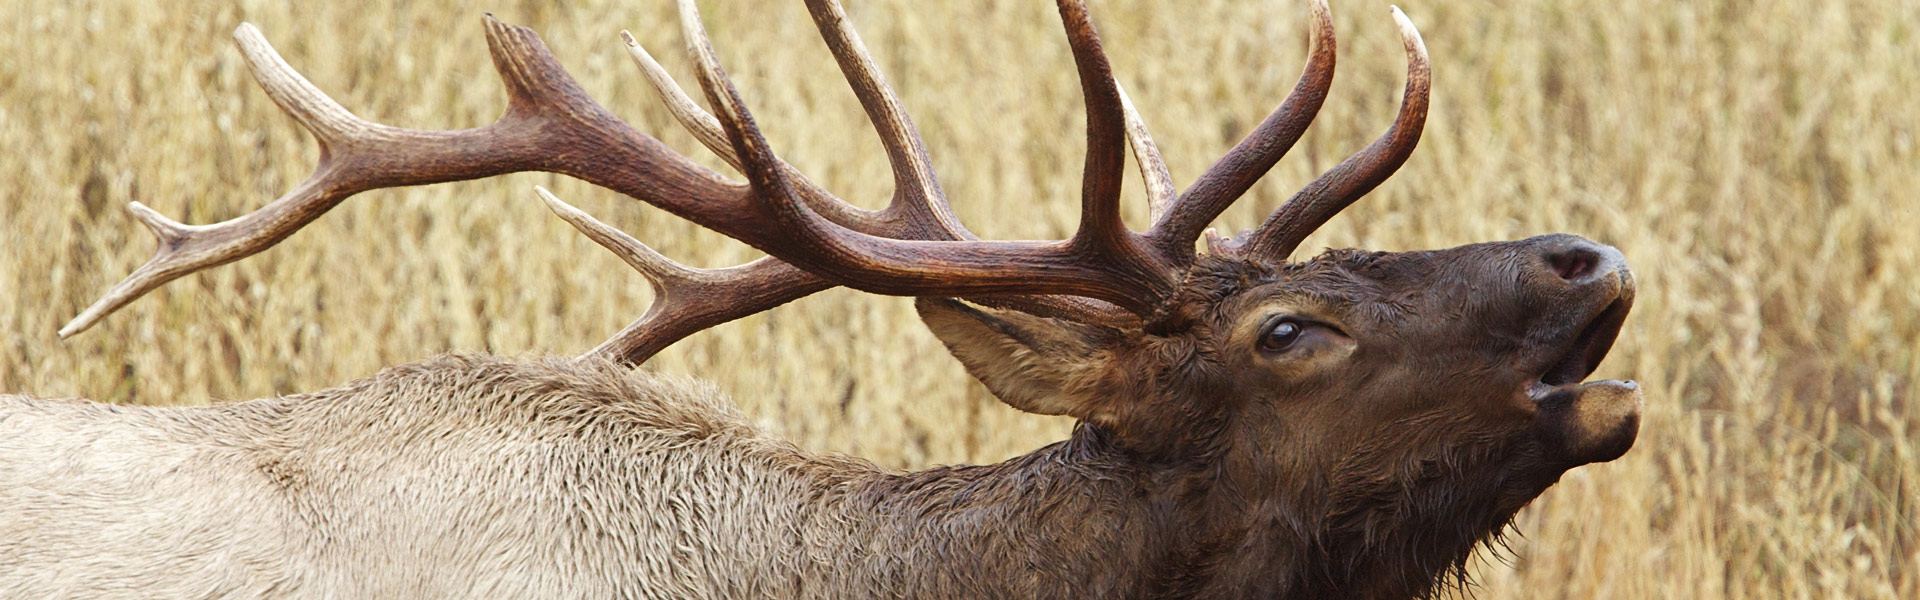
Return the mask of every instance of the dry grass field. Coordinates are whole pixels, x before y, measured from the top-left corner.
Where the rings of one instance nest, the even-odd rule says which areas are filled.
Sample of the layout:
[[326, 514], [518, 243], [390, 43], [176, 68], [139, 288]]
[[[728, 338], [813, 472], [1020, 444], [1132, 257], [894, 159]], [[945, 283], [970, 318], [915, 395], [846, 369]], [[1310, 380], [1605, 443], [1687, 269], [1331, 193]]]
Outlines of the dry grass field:
[[[1479, 598], [1920, 598], [1920, 166], [1920, 9], [1913, 0], [1522, 2], [1403, 0], [1433, 53], [1434, 109], [1422, 145], [1400, 174], [1309, 240], [1306, 246], [1407, 250], [1569, 231], [1621, 247], [1640, 277], [1639, 304], [1600, 376], [1643, 381], [1650, 403], [1639, 445], [1620, 461], [1577, 469], [1522, 514], [1512, 548], [1476, 565]], [[362, 117], [422, 129], [489, 123], [505, 104], [482, 41], [481, 13], [536, 28], [589, 92], [637, 127], [721, 169], [659, 106], [616, 39], [628, 28], [684, 81], [692, 82], [668, 1], [339, 3], [0, 0], [0, 213], [0, 391], [145, 404], [192, 404], [318, 389], [449, 350], [526, 355], [583, 352], [641, 313], [649, 300], [645, 281], [547, 212], [530, 190], [536, 183], [682, 260], [708, 266], [745, 262], [753, 251], [612, 193], [543, 173], [360, 195], [268, 253], [175, 282], [69, 342], [56, 339], [56, 328], [149, 256], [154, 242], [121, 206], [136, 199], [189, 224], [237, 217], [299, 182], [318, 155], [309, 138], [256, 90], [228, 36], [241, 21], [256, 23], [296, 67]], [[644, 367], [712, 379], [761, 423], [811, 449], [849, 453], [901, 467], [1000, 460], [1062, 437], [1069, 423], [1017, 413], [985, 395], [917, 322], [908, 301], [836, 290], [687, 339]], [[849, 1], [853, 18], [918, 122], [961, 217], [986, 238], [1062, 238], [1074, 225], [1084, 132], [1078, 91], [1057, 15], [1047, 2]], [[1189, 182], [1275, 105], [1294, 84], [1306, 49], [1304, 0], [1093, 3], [1117, 71], [1159, 139], [1177, 181]], [[798, 1], [703, 1], [716, 46], [774, 144], [789, 161], [847, 199], [877, 207], [891, 189], [877, 141]], [[1219, 224], [1248, 227], [1313, 176], [1383, 131], [1396, 108], [1404, 63], [1384, 1], [1335, 1], [1341, 68], [1326, 107], [1302, 144]]]

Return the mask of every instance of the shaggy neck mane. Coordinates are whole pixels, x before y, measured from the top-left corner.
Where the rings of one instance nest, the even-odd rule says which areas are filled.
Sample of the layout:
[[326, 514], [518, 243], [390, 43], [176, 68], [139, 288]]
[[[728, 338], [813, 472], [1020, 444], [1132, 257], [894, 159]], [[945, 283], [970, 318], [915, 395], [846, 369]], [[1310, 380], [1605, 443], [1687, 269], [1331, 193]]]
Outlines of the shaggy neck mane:
[[[1465, 584], [1464, 567], [1478, 544], [1497, 540], [1516, 510], [1550, 482], [1515, 482], [1493, 457], [1513, 450], [1498, 441], [1452, 449], [1439, 459], [1415, 461], [1402, 473], [1363, 472], [1361, 455], [1343, 462], [1336, 475], [1305, 486], [1260, 490], [1232, 485], [1219, 460], [1147, 466], [1115, 446], [1108, 432], [1082, 423], [1069, 439], [1002, 463], [889, 474], [853, 483], [847, 507], [876, 517], [892, 562], [903, 567], [921, 559], [938, 560], [981, 581], [1043, 580], [1029, 591], [1065, 584], [1077, 594], [1100, 597], [1209, 598], [1270, 597], [1307, 598], [1419, 598]], [[902, 587], [967, 592], [953, 588], [954, 580]], [[905, 569], [893, 575], [908, 579], [926, 576]], [[1362, 450], [1362, 454], [1387, 451], [1385, 442]]]
[[[1294, 572], [1306, 574], [1297, 588], [1306, 592], [1302, 597], [1397, 598], [1425, 598], [1443, 590], [1471, 585], [1465, 569], [1475, 549], [1486, 542], [1498, 546], [1515, 513], [1554, 481], [1523, 475], [1511, 465], [1537, 461], [1536, 451], [1518, 440], [1468, 435], [1450, 439], [1451, 445], [1408, 452], [1405, 446], [1410, 439], [1391, 430], [1370, 440], [1329, 472], [1328, 492], [1314, 503], [1319, 520], [1306, 530], [1301, 547], [1308, 550]], [[1468, 431], [1471, 425], [1462, 421], [1443, 431]], [[1430, 414], [1415, 420], [1447, 418]], [[1402, 460], [1385, 459], [1391, 453]]]

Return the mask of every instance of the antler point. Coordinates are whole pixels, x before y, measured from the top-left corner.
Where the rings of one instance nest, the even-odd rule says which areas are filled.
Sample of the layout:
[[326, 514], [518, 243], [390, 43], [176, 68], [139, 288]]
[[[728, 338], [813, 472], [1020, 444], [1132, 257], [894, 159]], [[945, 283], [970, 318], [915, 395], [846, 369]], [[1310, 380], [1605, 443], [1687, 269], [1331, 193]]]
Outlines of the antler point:
[[580, 212], [578, 209], [570, 205], [559, 199], [543, 186], [535, 185], [533, 188], [539, 198], [554, 212], [564, 217], [570, 212]]
[[90, 324], [82, 324], [77, 316], [74, 320], [69, 322], [57, 331], [57, 335], [60, 339], [64, 340], [84, 330]]

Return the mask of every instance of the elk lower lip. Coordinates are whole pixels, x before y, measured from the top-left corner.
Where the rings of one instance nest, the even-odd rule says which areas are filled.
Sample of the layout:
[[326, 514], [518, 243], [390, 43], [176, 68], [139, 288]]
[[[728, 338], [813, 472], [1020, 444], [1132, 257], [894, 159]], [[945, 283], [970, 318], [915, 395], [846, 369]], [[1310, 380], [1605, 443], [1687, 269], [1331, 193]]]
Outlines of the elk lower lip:
[[1549, 455], [1566, 467], [1613, 460], [1631, 448], [1637, 436], [1643, 398], [1639, 385], [1631, 381], [1597, 381], [1551, 388], [1539, 383], [1529, 389], [1539, 406], [1536, 425], [1550, 448]]

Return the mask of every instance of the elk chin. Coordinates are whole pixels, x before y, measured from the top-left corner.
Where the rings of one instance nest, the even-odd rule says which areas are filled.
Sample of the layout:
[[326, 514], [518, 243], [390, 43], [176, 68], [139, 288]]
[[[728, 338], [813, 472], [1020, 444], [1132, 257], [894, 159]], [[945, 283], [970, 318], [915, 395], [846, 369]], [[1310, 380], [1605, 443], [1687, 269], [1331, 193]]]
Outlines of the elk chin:
[[1621, 456], [1631, 448], [1637, 437], [1643, 397], [1639, 385], [1631, 381], [1604, 380], [1586, 383], [1551, 386], [1536, 382], [1528, 391], [1537, 404], [1535, 423], [1550, 458], [1563, 468], [1571, 468], [1586, 464], [1611, 461]]

